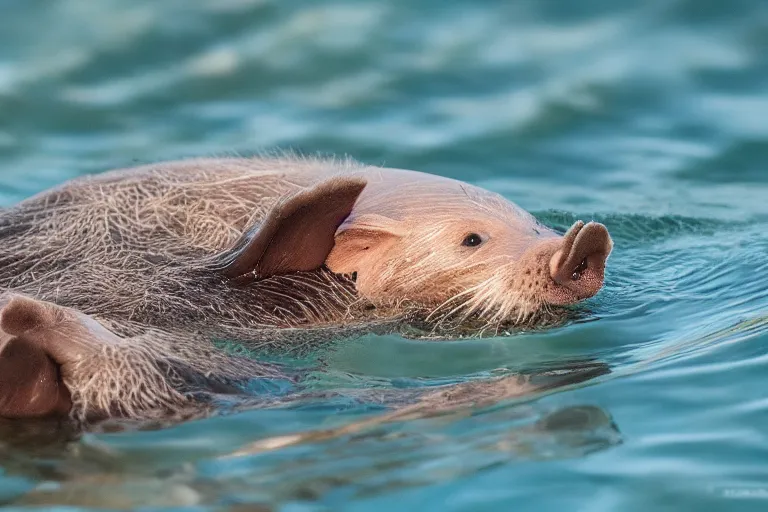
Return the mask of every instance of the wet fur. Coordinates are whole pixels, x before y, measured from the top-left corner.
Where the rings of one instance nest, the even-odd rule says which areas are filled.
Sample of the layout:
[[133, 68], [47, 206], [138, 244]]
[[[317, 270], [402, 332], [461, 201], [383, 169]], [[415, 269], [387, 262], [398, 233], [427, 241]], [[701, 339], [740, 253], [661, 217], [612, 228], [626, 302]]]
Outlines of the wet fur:
[[[281, 375], [277, 369], [246, 356], [234, 356], [215, 346], [214, 339], [241, 341], [254, 350], [281, 343], [301, 346], [315, 335], [318, 343], [328, 336], [321, 328], [299, 333], [291, 327], [332, 325], [349, 321], [358, 301], [351, 282], [324, 270], [275, 277], [237, 287], [218, 274], [210, 272], [211, 259], [233, 245], [247, 226], [259, 222], [280, 198], [309, 184], [311, 172], [318, 166], [339, 167], [339, 162], [279, 159], [272, 161], [228, 161], [225, 166], [209, 160], [141, 169], [128, 174], [114, 172], [74, 182], [32, 198], [0, 213], [0, 288], [74, 309], [94, 318], [125, 341], [118, 346], [100, 346], [100, 353], [79, 360], [63, 378], [71, 391], [76, 410], [132, 416], [177, 409], [186, 402], [186, 392], [244, 381], [250, 378]], [[297, 166], [307, 168], [307, 182], [294, 183], [283, 177], [281, 167], [295, 171]]]
[[[162, 416], [185, 409], [194, 393], [209, 389], [232, 390], [250, 378], [282, 375], [279, 368], [259, 362], [248, 355], [235, 355], [217, 345], [216, 340], [232, 340], [251, 350], [312, 348], [327, 339], [407, 317], [424, 320], [430, 329], [455, 327], [475, 315], [483, 328], [497, 328], [505, 323], [533, 323], [535, 315], [549, 312], [524, 283], [537, 278], [498, 268], [479, 284], [468, 285], [481, 267], [486, 271], [492, 260], [446, 267], [440, 276], [417, 270], [431, 265], [430, 255], [417, 246], [407, 258], [382, 269], [381, 278], [388, 277], [393, 292], [407, 278], [410, 286], [444, 287], [447, 295], [430, 303], [407, 299], [373, 305], [359, 298], [352, 279], [323, 269], [250, 281], [237, 287], [226, 277], [210, 270], [220, 263], [221, 253], [235, 245], [248, 227], [259, 224], [280, 199], [314, 183], [319, 178], [364, 169], [354, 162], [280, 157], [273, 159], [194, 160], [84, 178], [36, 196], [0, 213], [0, 289], [66, 307], [92, 318], [119, 338], [119, 344], [104, 345], [67, 366], [63, 379], [72, 394], [73, 415]], [[488, 208], [507, 207], [486, 198]], [[435, 225], [434, 237], [447, 228]], [[60, 335], [55, 321], [47, 328]], [[406, 269], [405, 261], [419, 262]]]

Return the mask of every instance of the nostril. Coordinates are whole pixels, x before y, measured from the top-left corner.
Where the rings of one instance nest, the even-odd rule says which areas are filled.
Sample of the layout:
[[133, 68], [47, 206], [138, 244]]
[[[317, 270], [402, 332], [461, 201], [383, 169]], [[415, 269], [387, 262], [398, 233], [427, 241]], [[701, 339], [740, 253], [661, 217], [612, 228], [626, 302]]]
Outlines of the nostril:
[[582, 272], [588, 268], [588, 265], [587, 258], [584, 258], [581, 262], [573, 271], [571, 278], [574, 281], [580, 279]]
[[600, 224], [592, 223], [585, 225], [576, 223], [562, 241], [560, 247], [550, 258], [549, 265], [551, 278], [558, 284], [578, 291], [580, 295], [592, 294], [592, 288], [598, 289], [602, 284], [605, 261], [612, 248], [612, 242], [605, 227]]
[[606, 261], [613, 248], [613, 243], [606, 229], [602, 224], [594, 223], [584, 224], [578, 221], [562, 239], [546, 246], [546, 251], [542, 248], [542, 256], [549, 255], [549, 272], [552, 280], [550, 289], [547, 293], [547, 300], [554, 304], [572, 304], [595, 295], [603, 286]]

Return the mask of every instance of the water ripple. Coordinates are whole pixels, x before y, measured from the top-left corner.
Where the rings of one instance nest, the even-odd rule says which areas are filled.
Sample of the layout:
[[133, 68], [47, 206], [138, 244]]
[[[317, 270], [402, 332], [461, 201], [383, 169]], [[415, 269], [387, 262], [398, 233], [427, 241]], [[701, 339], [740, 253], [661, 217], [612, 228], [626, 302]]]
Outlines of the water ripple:
[[[0, 200], [5, 206], [71, 177], [135, 163], [198, 155], [247, 154], [276, 146], [311, 153], [349, 154], [369, 163], [422, 170], [465, 180], [501, 193], [562, 232], [577, 219], [605, 222], [615, 240], [604, 291], [574, 311], [574, 320], [560, 328], [487, 339], [425, 344], [390, 336], [368, 336], [312, 355], [324, 363], [309, 374], [303, 388], [326, 396], [291, 407], [248, 411], [181, 425], [125, 426], [83, 436], [47, 422], [0, 422], [0, 500], [5, 506], [252, 507], [312, 510], [386, 510], [577, 509], [588, 501], [594, 510], [648, 510], [670, 502], [683, 509], [734, 508], [727, 490], [765, 488], [764, 462], [768, 441], [761, 433], [766, 410], [768, 270], [767, 80], [766, 2], [677, 0], [634, 2], [367, 0], [302, 1], [238, 0], [167, 1], [5, 0], [0, 27]], [[488, 406], [462, 405], [447, 416], [377, 423], [392, 411], [372, 398], [378, 394], [401, 397], [446, 384], [486, 383], [519, 371], [553, 369], [582, 358], [600, 362], [611, 372], [586, 383]], [[331, 437], [311, 437], [372, 419], [374, 427]], [[238, 457], [229, 456], [254, 443], [271, 441], [275, 450]], [[279, 441], [298, 434], [309, 436], [303, 444], [280, 446]]]

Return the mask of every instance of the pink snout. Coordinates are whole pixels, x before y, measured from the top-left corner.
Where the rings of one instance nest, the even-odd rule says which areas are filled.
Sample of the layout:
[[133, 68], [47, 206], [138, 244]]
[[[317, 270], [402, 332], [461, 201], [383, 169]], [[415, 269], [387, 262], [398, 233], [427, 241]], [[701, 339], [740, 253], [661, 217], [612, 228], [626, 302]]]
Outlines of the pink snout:
[[605, 226], [599, 223], [592, 222], [585, 224], [581, 221], [577, 221], [568, 231], [563, 238], [560, 248], [552, 255], [549, 261], [549, 273], [556, 286], [550, 288], [548, 301], [554, 304], [568, 304], [577, 302], [593, 296], [602, 288], [606, 261], [613, 248], [613, 242]]

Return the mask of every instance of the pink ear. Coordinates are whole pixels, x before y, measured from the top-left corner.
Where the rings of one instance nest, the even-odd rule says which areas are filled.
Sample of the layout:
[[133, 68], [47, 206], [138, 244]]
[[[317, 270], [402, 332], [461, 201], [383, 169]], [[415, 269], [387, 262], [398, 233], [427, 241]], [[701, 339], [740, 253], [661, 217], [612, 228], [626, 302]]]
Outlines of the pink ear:
[[372, 213], [364, 213], [362, 214], [352, 214], [340, 225], [336, 232], [337, 236], [347, 233], [367, 231], [373, 233], [378, 233], [382, 236], [402, 236], [405, 230], [399, 221], [383, 215]]
[[259, 279], [274, 275], [313, 270], [323, 265], [334, 244], [334, 234], [339, 226], [351, 212], [358, 197], [366, 185], [365, 179], [351, 177], [335, 177], [299, 192], [283, 201], [270, 212], [261, 224], [245, 233], [234, 249], [220, 256], [223, 263], [219, 270], [229, 277], [234, 278], [253, 272]]
[[355, 272], [363, 273], [370, 270], [375, 261], [381, 261], [384, 252], [403, 236], [404, 232], [403, 228], [399, 222], [390, 218], [376, 214], [361, 214], [347, 219], [337, 230], [335, 246], [326, 259], [326, 265], [332, 272], [346, 274]]

